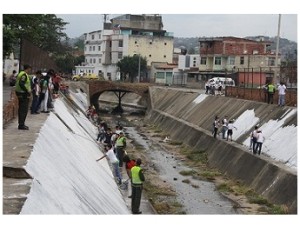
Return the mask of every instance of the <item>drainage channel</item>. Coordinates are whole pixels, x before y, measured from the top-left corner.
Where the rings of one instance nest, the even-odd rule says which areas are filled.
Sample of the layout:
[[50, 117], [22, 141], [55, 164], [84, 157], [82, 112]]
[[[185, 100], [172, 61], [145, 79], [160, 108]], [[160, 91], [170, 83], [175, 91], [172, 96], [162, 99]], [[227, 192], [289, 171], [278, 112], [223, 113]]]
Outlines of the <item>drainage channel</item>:
[[213, 183], [206, 181], [194, 179], [190, 176], [183, 176], [179, 173], [182, 171], [192, 170], [189, 167], [185, 166], [181, 160], [176, 159], [173, 154], [171, 154], [165, 151], [140, 134], [134, 127], [124, 127], [130, 138], [140, 145], [144, 147], [145, 151], [158, 173], [162, 180], [170, 184], [175, 191], [176, 192], [177, 200], [183, 207], [186, 214], [238, 214], [237, 210], [233, 206], [233, 202], [229, 200], [217, 191], [215, 186]]

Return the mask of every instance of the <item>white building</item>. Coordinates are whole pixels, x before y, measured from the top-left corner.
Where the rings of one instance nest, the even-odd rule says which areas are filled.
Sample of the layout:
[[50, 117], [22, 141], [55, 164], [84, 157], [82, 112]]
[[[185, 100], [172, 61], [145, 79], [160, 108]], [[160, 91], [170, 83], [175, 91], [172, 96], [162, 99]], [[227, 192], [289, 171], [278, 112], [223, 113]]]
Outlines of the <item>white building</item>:
[[12, 52], [8, 58], [4, 60], [3, 65], [3, 74], [4, 72], [7, 76], [8, 78], [11, 75], [14, 70], [18, 72], [19, 72], [19, 60], [18, 60], [14, 58], [14, 54]]
[[147, 58], [147, 65], [150, 66], [152, 62], [172, 62], [173, 50], [173, 35], [162, 29], [162, 18], [158, 15], [132, 15], [126, 14], [112, 19], [110, 23], [105, 22], [103, 26], [103, 30], [96, 31], [85, 34], [85, 64], [82, 66], [76, 66], [76, 74], [83, 73], [92, 73], [103, 76], [106, 80], [114, 80], [119, 79], [120, 75], [117, 64], [124, 56], [142, 55], [141, 56]]

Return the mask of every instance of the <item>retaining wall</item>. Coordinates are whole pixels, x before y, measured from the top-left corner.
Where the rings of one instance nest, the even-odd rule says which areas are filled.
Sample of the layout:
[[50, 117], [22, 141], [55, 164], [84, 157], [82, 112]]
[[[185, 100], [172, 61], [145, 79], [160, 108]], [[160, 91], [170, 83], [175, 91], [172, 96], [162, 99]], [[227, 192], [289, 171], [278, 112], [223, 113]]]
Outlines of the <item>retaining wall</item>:
[[[249, 152], [247, 147], [243, 143], [253, 128], [251, 127], [242, 134], [237, 137], [235, 142], [228, 142], [221, 139], [216, 139], [211, 136], [212, 121], [216, 115], [226, 115], [230, 118], [238, 119], [246, 110], [253, 109], [258, 119], [261, 126], [271, 120], [281, 118], [286, 112], [290, 108], [281, 108], [263, 103], [254, 102], [245, 100], [222, 97], [204, 96], [201, 98], [197, 92], [151, 87], [150, 89], [151, 105], [152, 109], [148, 111], [147, 119], [161, 128], [168, 133], [173, 140], [181, 141], [198, 150], [204, 150], [208, 153], [209, 165], [220, 170], [226, 175], [232, 178], [240, 181], [253, 189], [274, 204], [286, 205], [290, 213], [294, 214], [297, 213], [297, 172], [295, 168], [291, 168], [267, 155], [256, 156]], [[284, 121], [283, 126], [293, 126], [297, 125], [297, 113], [289, 117]], [[274, 141], [278, 146], [278, 141]]]

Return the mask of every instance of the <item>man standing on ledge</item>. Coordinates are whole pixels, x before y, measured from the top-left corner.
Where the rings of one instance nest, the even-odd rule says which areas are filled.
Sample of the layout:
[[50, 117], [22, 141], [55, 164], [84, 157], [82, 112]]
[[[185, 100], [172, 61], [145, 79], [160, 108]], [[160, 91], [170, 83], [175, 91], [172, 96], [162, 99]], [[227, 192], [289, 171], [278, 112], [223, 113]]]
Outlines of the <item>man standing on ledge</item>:
[[143, 183], [145, 180], [145, 178], [142, 170], [140, 166], [141, 164], [142, 163], [140, 158], [139, 157], [136, 161], [136, 165], [132, 168], [131, 169], [132, 187], [132, 194], [131, 209], [133, 214], [139, 214], [143, 213], [139, 210], [142, 192], [143, 187]]
[[27, 116], [29, 103], [29, 99], [31, 95], [31, 83], [30, 79], [28, 75], [31, 71], [31, 66], [29, 65], [24, 65], [24, 70], [19, 73], [16, 80], [16, 86], [15, 88], [16, 94], [18, 98], [19, 103], [18, 112], [18, 124], [19, 122], [18, 129], [21, 130], [29, 130], [28, 126], [25, 125], [25, 121]]

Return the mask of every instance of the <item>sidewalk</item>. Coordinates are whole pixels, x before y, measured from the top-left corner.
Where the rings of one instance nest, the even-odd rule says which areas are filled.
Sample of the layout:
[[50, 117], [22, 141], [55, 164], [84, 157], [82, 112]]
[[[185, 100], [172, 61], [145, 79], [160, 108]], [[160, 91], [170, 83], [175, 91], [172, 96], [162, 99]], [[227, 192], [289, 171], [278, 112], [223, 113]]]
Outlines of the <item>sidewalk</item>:
[[31, 185], [31, 178], [25, 170], [24, 168], [29, 158], [35, 142], [38, 136], [40, 130], [47, 118], [48, 114], [31, 115], [29, 112], [25, 123], [29, 128], [29, 130], [17, 130], [18, 122], [16, 118], [11, 122], [7, 124], [3, 130], [3, 214], [19, 214], [26, 199], [26, 195], [29, 193]]

